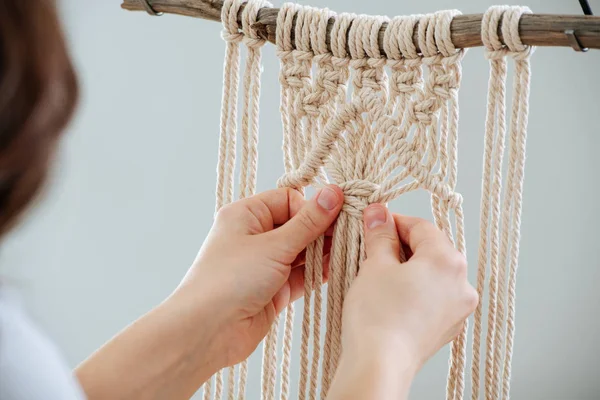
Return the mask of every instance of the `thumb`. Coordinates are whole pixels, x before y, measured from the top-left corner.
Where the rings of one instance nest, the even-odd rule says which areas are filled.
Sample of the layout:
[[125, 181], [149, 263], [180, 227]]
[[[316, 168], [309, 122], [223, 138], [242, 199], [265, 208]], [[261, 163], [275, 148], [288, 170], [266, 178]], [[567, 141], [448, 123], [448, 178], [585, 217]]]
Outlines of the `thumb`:
[[343, 201], [344, 195], [340, 188], [334, 185], [328, 185], [320, 190], [313, 199], [307, 201], [296, 215], [283, 225], [272, 232], [277, 238], [276, 240], [283, 241], [286, 247], [286, 251], [295, 256], [308, 246], [308, 244], [326, 232], [329, 227], [336, 219], [343, 205]]
[[381, 204], [371, 204], [365, 209], [363, 214], [365, 233], [365, 249], [367, 258], [384, 257], [391, 257], [395, 260], [400, 261], [400, 242], [393, 217], [387, 208]]

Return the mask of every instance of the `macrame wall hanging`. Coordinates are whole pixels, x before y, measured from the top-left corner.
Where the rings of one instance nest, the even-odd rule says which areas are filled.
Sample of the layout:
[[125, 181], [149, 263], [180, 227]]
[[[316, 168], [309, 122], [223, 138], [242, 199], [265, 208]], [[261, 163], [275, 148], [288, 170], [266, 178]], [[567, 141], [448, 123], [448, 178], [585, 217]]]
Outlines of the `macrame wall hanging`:
[[[257, 175], [261, 57], [261, 47], [274, 35], [280, 65], [282, 144], [285, 173], [276, 184], [301, 190], [335, 182], [345, 193], [345, 202], [335, 227], [328, 285], [322, 283], [322, 236], [307, 248], [304, 302], [300, 335], [298, 391], [300, 399], [325, 399], [341, 353], [341, 313], [346, 294], [365, 255], [361, 211], [372, 202], [386, 203], [413, 190], [429, 191], [434, 222], [452, 241], [458, 250], [465, 253], [464, 224], [461, 195], [456, 192], [459, 105], [458, 92], [461, 81], [461, 63], [466, 50], [453, 40], [451, 26], [459, 11], [442, 11], [431, 14], [388, 17], [349, 14], [286, 3], [272, 16], [276, 29], [266, 33], [258, 22], [259, 13], [272, 6], [264, 0], [224, 0], [220, 11], [226, 45], [216, 196], [216, 209], [234, 200], [236, 142], [241, 139], [239, 198], [255, 193]], [[531, 57], [534, 47], [521, 43], [520, 21], [532, 11], [525, 7], [494, 6], [478, 17], [481, 27], [478, 34], [490, 66], [483, 158], [479, 245], [476, 286], [481, 300], [472, 322], [472, 344], [467, 352], [467, 323], [451, 345], [446, 399], [461, 400], [468, 385], [472, 399], [509, 399], [513, 342], [515, 331], [515, 300], [525, 159]], [[282, 318], [274, 323], [263, 343], [262, 400], [289, 399], [294, 307], [290, 304]], [[204, 385], [204, 399], [245, 399], [248, 366], [247, 361], [218, 374]], [[569, 45], [580, 51], [584, 49], [572, 30], [559, 25]], [[507, 116], [507, 62], [514, 63], [510, 108]], [[244, 71], [240, 71], [240, 45], [247, 47]], [[241, 123], [238, 127], [238, 95], [241, 80]], [[212, 4], [198, 15], [205, 18], [213, 8]], [[142, 1], [147, 12], [156, 13], [147, 1]], [[547, 38], [538, 38], [540, 44], [548, 45]], [[464, 48], [474, 44], [466, 40]]]
[[[453, 241], [460, 252], [465, 252], [462, 198], [457, 191], [458, 94], [461, 78], [461, 61], [466, 51], [452, 45], [450, 24], [457, 11], [443, 11], [432, 14], [393, 17], [341, 14], [286, 2], [277, 15], [276, 46], [280, 61], [281, 107], [285, 173], [277, 184], [302, 190], [308, 186], [320, 186], [333, 181], [345, 192], [345, 203], [335, 227], [326, 299], [322, 299], [322, 238], [311, 244], [307, 251], [300, 354], [299, 399], [325, 398], [341, 354], [341, 317], [344, 298], [365, 256], [361, 213], [369, 203], [385, 203], [413, 190], [430, 191], [434, 222]], [[478, 291], [483, 296], [486, 268], [490, 265], [488, 329], [485, 344], [485, 398], [508, 398], [514, 325], [514, 307], [529, 90], [529, 58], [533, 49], [520, 43], [518, 25], [522, 14], [531, 12], [525, 7], [491, 7], [482, 22], [482, 37], [491, 66], [485, 139]], [[259, 0], [244, 4], [239, 0], [225, 0], [222, 11], [226, 49], [218, 172], [217, 208], [233, 199], [240, 42], [248, 48], [242, 88], [240, 198], [253, 194], [256, 183], [259, 96], [260, 92], [260, 47], [266, 42], [254, 31], [258, 10], [270, 4]], [[283, 351], [281, 363], [277, 359], [279, 322], [274, 323], [263, 344], [262, 398], [274, 400], [279, 373], [279, 398], [289, 398], [292, 331], [295, 310], [291, 304], [286, 310], [282, 340]], [[465, 386], [467, 324], [452, 345], [446, 398], [463, 399]], [[513, 58], [516, 68], [511, 117], [508, 132], [508, 173], [502, 200], [502, 163], [506, 136], [505, 105], [506, 58]], [[479, 395], [482, 334], [482, 305], [475, 314], [472, 370], [473, 399]], [[246, 361], [240, 365], [237, 398], [243, 398], [247, 373]], [[228, 369], [228, 398], [235, 398], [236, 368]], [[223, 395], [223, 375], [215, 376], [215, 399]], [[205, 400], [212, 397], [212, 382], [205, 384]], [[385, 22], [387, 26], [380, 50], [379, 31]], [[500, 19], [504, 45], [498, 37]], [[326, 329], [322, 336], [321, 325], [324, 318]], [[335, 20], [328, 33], [329, 20]], [[241, 13], [241, 27], [236, 17]], [[412, 41], [416, 35], [418, 47]]]

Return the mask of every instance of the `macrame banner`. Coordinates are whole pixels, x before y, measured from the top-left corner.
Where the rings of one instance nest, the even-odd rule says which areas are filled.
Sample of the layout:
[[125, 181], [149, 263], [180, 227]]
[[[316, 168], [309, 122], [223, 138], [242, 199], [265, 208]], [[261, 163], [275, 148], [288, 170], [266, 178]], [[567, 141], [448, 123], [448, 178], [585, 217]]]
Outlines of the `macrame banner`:
[[[308, 186], [319, 187], [332, 181], [345, 193], [345, 203], [336, 223], [331, 253], [329, 282], [323, 299], [323, 236], [307, 248], [298, 382], [300, 399], [325, 399], [341, 355], [341, 317], [344, 298], [365, 256], [362, 212], [369, 203], [386, 203], [410, 191], [425, 190], [430, 193], [433, 220], [463, 254], [465, 250], [462, 196], [457, 192], [458, 96], [464, 50], [453, 47], [449, 25], [458, 11], [442, 11], [432, 14], [388, 17], [345, 14], [287, 3], [279, 11], [276, 34], [277, 52], [281, 65], [280, 72], [284, 173], [277, 185], [302, 190]], [[521, 14], [530, 12], [526, 7], [492, 7], [483, 15], [482, 36], [491, 68], [485, 136], [477, 290], [483, 300], [488, 263], [490, 271], [487, 334], [485, 342], [484, 393], [486, 399], [508, 399], [514, 330], [516, 278], [523, 183], [530, 71], [528, 62], [533, 49], [520, 43], [518, 27]], [[217, 184], [217, 209], [233, 200], [237, 135], [242, 136], [239, 197], [253, 195], [256, 185], [259, 98], [260, 94], [260, 49], [264, 42], [253, 29], [259, 8], [271, 6], [266, 1], [248, 1], [242, 11], [241, 26], [236, 22], [243, 2], [239, 0], [225, 0], [222, 11], [226, 47]], [[262, 399], [289, 398], [294, 309], [292, 304], [285, 311], [281, 362], [277, 361], [279, 320], [275, 321], [263, 344]], [[446, 398], [456, 400], [464, 398], [465, 384], [467, 323], [452, 344]], [[471, 378], [472, 399], [478, 399], [481, 391], [482, 303], [474, 315]], [[502, 172], [506, 135], [505, 111], [507, 56], [515, 60], [514, 90], [508, 135], [508, 171], [502, 192]], [[244, 399], [248, 367], [246, 360], [237, 368], [228, 368], [227, 399]], [[241, 128], [237, 128], [237, 102], [240, 67], [240, 42], [248, 48], [243, 78]], [[224, 398], [222, 371], [204, 385], [204, 400]], [[387, 23], [381, 54], [378, 35], [383, 23]], [[335, 21], [329, 33], [326, 26], [331, 18]], [[505, 45], [497, 37], [500, 28]]]

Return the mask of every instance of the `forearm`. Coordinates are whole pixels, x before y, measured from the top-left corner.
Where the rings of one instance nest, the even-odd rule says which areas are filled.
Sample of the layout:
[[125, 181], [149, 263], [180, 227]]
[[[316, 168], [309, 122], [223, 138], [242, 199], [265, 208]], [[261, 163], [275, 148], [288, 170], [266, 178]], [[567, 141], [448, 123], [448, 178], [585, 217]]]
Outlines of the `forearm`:
[[363, 350], [355, 348], [343, 352], [339, 365], [327, 397], [328, 400], [364, 400], [368, 399], [387, 400], [407, 400], [412, 381], [416, 372], [416, 368], [406, 353], [392, 348], [378, 351], [366, 345]]
[[99, 399], [144, 399], [151, 398], [188, 399], [202, 383], [221, 367], [215, 353], [218, 324], [209, 314], [208, 310], [189, 305], [197, 302], [190, 301], [183, 295], [171, 298], [129, 326], [86, 360], [75, 371], [84, 391], [90, 400]]

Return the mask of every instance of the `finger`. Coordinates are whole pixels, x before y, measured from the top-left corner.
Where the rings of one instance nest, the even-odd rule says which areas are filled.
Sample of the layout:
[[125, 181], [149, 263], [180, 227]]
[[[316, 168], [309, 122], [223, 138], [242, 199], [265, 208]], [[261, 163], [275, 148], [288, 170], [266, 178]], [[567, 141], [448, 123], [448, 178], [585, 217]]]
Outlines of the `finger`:
[[445, 253], [450, 249], [454, 249], [449, 240], [444, 233], [428, 221], [420, 218], [394, 214], [393, 217], [396, 224], [397, 231], [400, 237], [401, 241], [407, 244], [414, 257], [420, 256], [425, 257], [437, 256], [441, 253]]
[[[299, 212], [306, 201], [295, 201], [292, 203], [290, 203], [290, 217], [288, 220], [292, 218]], [[327, 238], [333, 236], [336, 218], [332, 224], [328, 227], [324, 234]], [[276, 228], [282, 225], [283, 224], [279, 224], [274, 227]], [[283, 222], [287, 222], [287, 219], [286, 221]]]
[[[306, 249], [300, 252], [296, 258], [291, 264], [291, 268], [296, 268], [302, 266], [306, 263]], [[332, 238], [326, 236], [324, 239], [324, 244], [322, 254], [324, 258], [326, 256], [330, 254], [332, 243]]]
[[[289, 285], [287, 287], [284, 291], [287, 292], [289, 291], [289, 301], [293, 302], [304, 296], [305, 292], [304, 284], [305, 280], [304, 273], [305, 275], [305, 267], [300, 267], [302, 268], [297, 268], [291, 271], [288, 281]], [[329, 264], [329, 258], [327, 255], [323, 260], [323, 269], [322, 284], [326, 283], [328, 279], [328, 268], [324, 267]], [[312, 290], [315, 290], [316, 286], [316, 282], [313, 282]]]
[[343, 203], [343, 193], [339, 187], [332, 185], [328, 185], [319, 191], [314, 198], [306, 202], [299, 212], [285, 224], [269, 233], [268, 239], [283, 246], [286, 254], [293, 255], [294, 259], [308, 244], [324, 233], [333, 222], [341, 210]]
[[299, 267], [292, 270], [288, 279], [282, 287], [276, 294], [273, 299], [273, 302], [277, 315], [292, 302], [304, 296], [305, 289], [304, 284], [305, 280], [304, 276], [305, 272], [305, 267]]
[[367, 258], [382, 257], [400, 261], [400, 242], [393, 218], [387, 207], [381, 204], [370, 204], [364, 211], [365, 247]]
[[290, 291], [290, 303], [304, 296], [304, 290], [305, 292], [304, 284], [305, 280], [304, 276], [305, 272], [305, 268], [304, 267], [293, 270], [288, 279], [289, 283]]
[[459, 336], [463, 329], [465, 321], [463, 320], [451, 327], [447, 335], [446, 344], [451, 342], [453, 341]]
[[224, 221], [224, 224], [230, 228], [253, 234], [266, 232], [271, 230], [275, 227], [289, 221], [295, 211], [301, 208], [305, 201], [300, 192], [290, 188], [280, 188], [260, 193], [251, 197], [239, 200], [224, 207], [218, 213], [217, 220]]
[[290, 301], [291, 289], [289, 280], [288, 279], [275, 295], [273, 298], [273, 303], [275, 310], [275, 314], [277, 315], [286, 308]]

